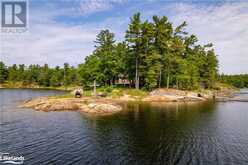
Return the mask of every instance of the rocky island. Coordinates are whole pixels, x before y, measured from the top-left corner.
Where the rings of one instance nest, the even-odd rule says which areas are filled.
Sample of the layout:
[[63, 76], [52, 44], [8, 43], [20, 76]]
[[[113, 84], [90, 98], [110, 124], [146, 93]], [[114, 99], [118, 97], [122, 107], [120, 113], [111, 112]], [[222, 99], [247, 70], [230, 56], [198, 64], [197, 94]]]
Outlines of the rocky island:
[[146, 93], [140, 91], [135, 91], [125, 90], [121, 91], [120, 89], [115, 89], [105, 97], [97, 96], [84, 96], [80, 98], [74, 97], [73, 92], [69, 95], [42, 97], [29, 100], [24, 102], [21, 106], [27, 108], [32, 108], [36, 110], [45, 111], [66, 111], [64, 110], [73, 111], [77, 111], [90, 114], [101, 115], [111, 114], [122, 111], [122, 106], [121, 106], [123, 102], [166, 102], [177, 102], [181, 103], [190, 102], [194, 102], [207, 101], [213, 99], [217, 99], [217, 100], [225, 98], [229, 98], [235, 92], [232, 90], [224, 90], [216, 92], [216, 91], [205, 90], [201, 92], [185, 91], [174, 89], [157, 89], [150, 92]]
[[115, 103], [112, 103], [105, 99], [104, 100], [100, 99], [93, 99], [88, 97], [80, 98], [58, 98], [44, 97], [40, 97], [42, 98], [38, 98], [26, 101], [21, 105], [21, 107], [30, 108], [32, 108], [36, 110], [45, 111], [77, 111], [85, 113], [103, 115], [110, 114], [118, 112], [122, 110], [121, 106]]

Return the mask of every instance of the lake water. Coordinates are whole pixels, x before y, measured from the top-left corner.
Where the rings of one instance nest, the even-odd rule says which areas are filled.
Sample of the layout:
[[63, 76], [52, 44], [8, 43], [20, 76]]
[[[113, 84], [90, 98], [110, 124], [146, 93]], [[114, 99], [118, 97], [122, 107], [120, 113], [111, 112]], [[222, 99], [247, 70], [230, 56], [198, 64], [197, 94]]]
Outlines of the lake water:
[[5, 152], [15, 155], [21, 155], [25, 157], [24, 164], [57, 164], [61, 165], [74, 164], [97, 164], [101, 165], [110, 164], [135, 164], [139, 165], [152, 164], [193, 164], [197, 165], [204, 164], [231, 164], [235, 165], [240, 164], [248, 165], [248, 103], [242, 102], [203, 103], [191, 105], [187, 104], [126, 104], [125, 107], [126, 111], [110, 116], [98, 117], [87, 116], [76, 112], [41, 112], [30, 109], [16, 108], [22, 101], [34, 97], [57, 94], [62, 92], [48, 90], [0, 89], [1, 106], [0, 119], [0, 152]]

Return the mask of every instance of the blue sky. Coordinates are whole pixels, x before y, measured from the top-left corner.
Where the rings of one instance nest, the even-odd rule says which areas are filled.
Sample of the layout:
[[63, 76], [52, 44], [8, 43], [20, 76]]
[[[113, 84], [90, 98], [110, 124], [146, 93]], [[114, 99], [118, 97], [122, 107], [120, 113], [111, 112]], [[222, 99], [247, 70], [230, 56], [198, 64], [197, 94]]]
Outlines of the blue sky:
[[144, 1], [140, 0], [49, 0], [29, 0], [29, 33], [22, 35], [0, 35], [1, 39], [1, 46], [0, 48], [1, 60], [10, 65], [14, 63], [34, 64], [32, 63], [42, 64], [47, 63], [52, 66], [61, 65], [65, 62], [75, 65], [83, 62], [85, 57], [91, 53], [94, 48], [94, 41], [97, 33], [102, 29], [110, 29], [115, 35], [117, 41], [123, 40], [125, 30], [126, 30], [131, 16], [137, 12], [141, 12], [143, 19], [151, 19], [152, 15], [167, 16], [174, 25], [177, 25], [184, 21], [188, 23], [187, 31], [198, 36], [200, 44], [204, 44], [210, 42], [214, 44], [220, 62], [219, 67], [220, 73], [236, 74], [239, 73], [248, 73], [248, 1], [242, 0], [241, 1], [207, 0], [194, 1], [190, 0], [177, 0], [179, 1], [165, 0], [161, 1], [151, 0]]

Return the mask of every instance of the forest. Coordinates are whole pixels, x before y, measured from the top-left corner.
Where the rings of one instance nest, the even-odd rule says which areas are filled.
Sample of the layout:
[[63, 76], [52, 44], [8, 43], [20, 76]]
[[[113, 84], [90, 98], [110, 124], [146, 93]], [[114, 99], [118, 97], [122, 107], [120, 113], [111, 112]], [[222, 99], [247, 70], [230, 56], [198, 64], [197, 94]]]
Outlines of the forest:
[[[15, 64], [11, 66], [6, 66], [2, 61], [0, 64], [0, 83], [13, 82], [21, 82], [24, 84], [36, 84], [40, 86], [81, 86], [86, 87], [92, 85], [94, 81], [100, 86], [114, 86], [124, 81], [128, 87], [132, 88], [149, 90], [162, 87], [184, 89], [191, 90], [201, 88], [214, 88], [215, 84], [217, 80], [235, 85], [233, 81], [237, 77], [218, 76], [218, 63], [217, 56], [213, 48], [213, 44], [200, 45], [196, 35], [190, 34], [185, 30], [188, 23], [184, 22], [177, 26], [173, 26], [166, 16], [153, 16], [151, 20], [142, 20], [140, 13], [136, 13], [130, 18], [130, 22], [124, 35], [124, 40], [116, 42], [115, 34], [108, 29], [101, 30], [96, 37], [95, 44], [95, 50], [89, 55], [76, 67], [71, 66], [66, 62], [63, 67], [50, 67], [46, 64], [42, 66], [36, 64], [27, 66]], [[247, 84], [247, 81], [243, 84]]]
[[223, 74], [218, 77], [218, 81], [224, 83], [229, 84], [235, 87], [240, 88], [248, 88], [248, 74], [231, 75], [225, 75]]

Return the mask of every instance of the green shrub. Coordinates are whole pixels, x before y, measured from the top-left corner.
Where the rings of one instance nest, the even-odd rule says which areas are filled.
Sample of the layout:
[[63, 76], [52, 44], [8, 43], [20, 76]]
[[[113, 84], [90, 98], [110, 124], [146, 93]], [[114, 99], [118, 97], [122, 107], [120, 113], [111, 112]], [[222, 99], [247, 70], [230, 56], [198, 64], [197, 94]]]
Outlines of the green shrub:
[[117, 98], [123, 96], [123, 91], [118, 89], [114, 89], [114, 91], [113, 89], [111, 95], [113, 98]]
[[92, 96], [92, 90], [88, 90], [83, 92], [83, 96]]
[[131, 96], [145, 97], [147, 94], [148, 93], [142, 90], [134, 89], [129, 89], [125, 91], [125, 93]]
[[105, 87], [103, 92], [107, 93], [111, 93], [112, 92], [114, 88], [111, 86], [107, 87]]

